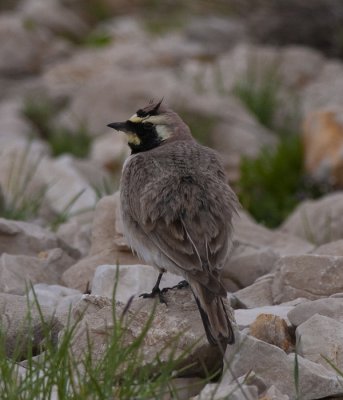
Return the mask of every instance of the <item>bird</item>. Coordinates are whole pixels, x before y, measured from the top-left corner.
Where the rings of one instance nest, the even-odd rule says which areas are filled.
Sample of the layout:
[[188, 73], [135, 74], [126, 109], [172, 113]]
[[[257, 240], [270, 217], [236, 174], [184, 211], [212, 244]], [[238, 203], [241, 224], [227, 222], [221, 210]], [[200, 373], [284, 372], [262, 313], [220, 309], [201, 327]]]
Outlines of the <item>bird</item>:
[[207, 339], [211, 345], [218, 346], [223, 343], [231, 344], [235, 342], [234, 331], [226, 310], [227, 293], [222, 280], [223, 267], [227, 263], [232, 245], [233, 230], [232, 219], [239, 206], [236, 195], [227, 182], [226, 174], [218, 153], [214, 150], [198, 143], [192, 135], [189, 127], [176, 112], [162, 104], [163, 99], [157, 102], [151, 101], [144, 107], [140, 109], [126, 121], [111, 123], [106, 126], [126, 134], [131, 154], [124, 162], [120, 184], [120, 208], [124, 235], [133, 251], [148, 264], [154, 266], [159, 272], [157, 281], [150, 294], [145, 294], [144, 297], [153, 297], [161, 292], [159, 286], [163, 273], [167, 271], [182, 276], [188, 283], [192, 291], [199, 310]]

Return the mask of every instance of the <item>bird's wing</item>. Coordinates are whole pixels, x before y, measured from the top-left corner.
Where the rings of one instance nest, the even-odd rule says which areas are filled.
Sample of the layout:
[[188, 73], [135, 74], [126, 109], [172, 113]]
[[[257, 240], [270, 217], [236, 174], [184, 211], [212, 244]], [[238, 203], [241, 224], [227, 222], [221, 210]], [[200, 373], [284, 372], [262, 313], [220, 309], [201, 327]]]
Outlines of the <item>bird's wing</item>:
[[166, 169], [161, 173], [152, 173], [153, 161], [150, 167], [145, 160], [144, 167], [150, 170], [149, 179], [144, 181], [144, 185], [140, 184], [143, 180], [139, 178], [141, 171], [134, 175], [138, 191], [135, 196], [131, 196], [133, 202], [129, 206], [131, 216], [150, 241], [173, 263], [188, 275], [208, 286], [211, 280], [214, 286], [218, 280], [216, 278], [227, 258], [230, 246], [231, 228], [231, 219], [235, 204], [235, 196], [221, 176], [211, 171], [201, 173], [197, 170], [195, 174], [187, 172], [181, 173], [173, 168], [169, 173]]

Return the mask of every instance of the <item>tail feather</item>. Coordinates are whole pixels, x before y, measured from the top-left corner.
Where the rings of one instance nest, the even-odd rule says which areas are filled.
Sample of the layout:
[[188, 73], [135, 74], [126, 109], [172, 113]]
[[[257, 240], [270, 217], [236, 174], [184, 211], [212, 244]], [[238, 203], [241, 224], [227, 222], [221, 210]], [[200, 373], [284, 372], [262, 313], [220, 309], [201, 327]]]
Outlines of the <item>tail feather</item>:
[[233, 329], [225, 307], [224, 300], [221, 296], [215, 294], [199, 284], [192, 284], [191, 286], [200, 314], [208, 341], [213, 345], [218, 345], [218, 343], [223, 343], [232, 344], [235, 342], [235, 338]]

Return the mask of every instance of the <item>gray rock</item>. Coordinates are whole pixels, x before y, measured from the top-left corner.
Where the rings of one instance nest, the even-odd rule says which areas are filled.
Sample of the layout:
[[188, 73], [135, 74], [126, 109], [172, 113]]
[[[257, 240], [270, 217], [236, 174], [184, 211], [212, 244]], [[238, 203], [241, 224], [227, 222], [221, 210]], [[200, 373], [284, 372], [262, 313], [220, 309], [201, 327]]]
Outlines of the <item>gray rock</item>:
[[209, 51], [207, 52], [214, 54], [221, 53], [221, 54], [230, 49], [239, 42], [245, 38], [245, 27], [240, 21], [232, 18], [224, 18], [208, 15], [207, 17], [193, 18], [187, 25], [185, 34], [187, 38], [199, 43]]
[[79, 252], [82, 258], [86, 257], [89, 253], [91, 245], [91, 224], [81, 224], [77, 222], [74, 218], [64, 223], [59, 226], [56, 233], [57, 237], [65, 243], [67, 243]]
[[341, 62], [334, 60], [329, 60], [324, 64], [316, 77], [304, 90], [301, 97], [301, 110], [303, 115], [320, 108], [341, 104], [343, 92], [343, 67]]
[[[113, 176], [109, 173], [98, 163], [88, 158], [82, 159], [73, 157], [69, 159], [72, 168], [74, 168], [80, 175], [96, 192], [99, 198], [104, 195], [104, 189], [105, 183], [109, 183], [108, 184], [110, 190], [112, 185], [114, 186], [113, 180]], [[126, 147], [128, 147], [127, 144], [126, 142]]]
[[264, 394], [263, 400], [289, 400], [289, 396], [282, 394], [273, 384]]
[[[117, 301], [126, 302], [133, 296], [139, 295], [143, 293], [150, 293], [157, 280], [158, 272], [155, 268], [147, 265], [120, 265], [117, 272], [117, 266], [113, 265], [101, 265], [96, 269], [91, 288], [92, 295], [97, 295], [112, 298], [115, 290], [115, 298]], [[170, 273], [165, 273], [162, 278], [160, 288], [171, 287], [180, 282], [184, 278]]]
[[340, 240], [339, 240], [322, 245], [313, 250], [312, 254], [324, 255], [339, 256], [343, 256], [343, 239], [342, 239]]
[[95, 271], [99, 265], [118, 263], [119, 265], [140, 264], [139, 260], [128, 248], [123, 238], [122, 234], [118, 231], [119, 227], [117, 211], [119, 199], [118, 194], [104, 197], [97, 203], [92, 226], [92, 230], [91, 247], [88, 256], [82, 259], [66, 271], [63, 275], [63, 281], [66, 286], [74, 288], [83, 292], [88, 288], [89, 290]]
[[335, 293], [343, 292], [343, 257], [308, 255], [302, 255], [298, 256], [290, 256], [281, 258], [276, 267], [274, 280], [272, 286], [272, 294], [275, 303], [281, 303], [295, 299], [299, 297], [307, 298], [311, 300], [327, 297]]
[[7, 219], [0, 218], [0, 254], [5, 252], [9, 254], [18, 254], [35, 256], [40, 252], [59, 247], [59, 241], [56, 235], [48, 230], [34, 224], [21, 221], [5, 220]]
[[22, 107], [23, 109], [22, 101], [18, 99], [8, 99], [0, 103], [0, 116], [1, 126], [0, 136], [7, 136], [11, 138], [25, 138], [31, 132], [31, 128], [28, 122], [24, 118], [21, 113]]
[[59, 285], [50, 285], [43, 283], [38, 283], [40, 284], [35, 284], [28, 294], [28, 298], [32, 304], [37, 301], [39, 305], [51, 310], [51, 314], [55, 313], [59, 314], [68, 313], [68, 308], [80, 300], [82, 295], [80, 291]]
[[246, 287], [254, 283], [256, 279], [272, 271], [278, 259], [280, 258], [276, 252], [269, 248], [264, 248], [254, 249], [250, 247], [238, 246], [233, 250], [227, 269], [231, 279], [241, 287]]
[[45, 1], [37, 0], [30, 0], [24, 2], [18, 10], [23, 19], [31, 22], [31, 23], [49, 30], [54, 33], [60, 35], [64, 35], [68, 37], [72, 37], [76, 39], [80, 39], [87, 34], [89, 29], [86, 23], [75, 13], [66, 7], [63, 7], [60, 1], [50, 0]]
[[[233, 297], [238, 299], [239, 303], [246, 308], [252, 308], [259, 307], [268, 306], [273, 304], [273, 300], [271, 286], [274, 278], [273, 274], [268, 274], [258, 279], [251, 285], [243, 289], [239, 290], [234, 293]], [[239, 306], [236, 308], [240, 308]]]
[[7, 76], [13, 76], [25, 74], [37, 73], [41, 67], [44, 49], [47, 44], [47, 37], [38, 30], [33, 29], [15, 14], [3, 13], [0, 17], [0, 74]]
[[[294, 354], [287, 355], [284, 351], [277, 347], [266, 343], [250, 336], [241, 334], [240, 338], [234, 346], [227, 349], [227, 358], [232, 361], [230, 364], [230, 371], [227, 375], [241, 376], [246, 374], [252, 370], [266, 383], [267, 387], [273, 385], [283, 394], [289, 396], [289, 400], [294, 400], [298, 398], [294, 382], [295, 364]], [[343, 395], [343, 380], [334, 373], [320, 365], [298, 355], [299, 375], [299, 396], [305, 400], [309, 400], [323, 398], [328, 396]], [[224, 374], [223, 380], [226, 379]]]
[[321, 315], [316, 314], [296, 328], [297, 351], [300, 355], [307, 359], [320, 364], [332, 372], [335, 369], [324, 359], [328, 359], [332, 364], [335, 367], [342, 372], [343, 366], [343, 323], [337, 321], [331, 318]]
[[51, 249], [40, 253], [38, 257], [23, 255], [12, 255], [5, 253], [2, 254], [0, 258], [0, 292], [16, 294], [24, 294], [29, 289], [31, 284], [40, 283], [58, 284], [61, 283], [61, 277], [63, 272], [76, 261], [70, 257], [61, 249]]
[[220, 400], [225, 399], [228, 395], [230, 400], [258, 400], [258, 391], [256, 387], [251, 385], [247, 385], [243, 383], [235, 383], [229, 384], [225, 382], [219, 385], [215, 384], [208, 384], [194, 400]]
[[[176, 366], [174, 377], [204, 376], [204, 366], [208, 371], [215, 371], [222, 363], [222, 357], [218, 348], [209, 345], [205, 337], [200, 315], [190, 289], [176, 290], [167, 291], [166, 296], [167, 305], [156, 303], [154, 299], [134, 299], [130, 306], [117, 302], [115, 309], [116, 321], [120, 316], [125, 326], [121, 340], [123, 346], [128, 346], [138, 337], [146, 325], [152, 312], [155, 314], [150, 327], [143, 339], [141, 349], [144, 355], [141, 367], [152, 366], [156, 359], [157, 353], [159, 360], [158, 365], [165, 363], [172, 354], [174, 360], [182, 354], [186, 354], [185, 359]], [[98, 296], [85, 295], [80, 303], [72, 311], [74, 318], [82, 318], [76, 329], [74, 340], [70, 350], [79, 361], [89, 348], [89, 343], [92, 343], [92, 358], [95, 362], [101, 358], [105, 349], [105, 344], [109, 335], [113, 334], [113, 308], [110, 299]], [[231, 309], [227, 309], [228, 314], [233, 318]], [[176, 338], [183, 332], [179, 340]], [[125, 317], [121, 316], [125, 310]]]
[[216, 150], [220, 152], [227, 163], [230, 156], [233, 157], [236, 155], [253, 157], [257, 156], [263, 147], [274, 147], [277, 143], [277, 137], [270, 131], [265, 128], [256, 121], [243, 109], [238, 113], [236, 113], [230, 117], [226, 116], [224, 121], [216, 126], [211, 134], [211, 144]]
[[207, 400], [216, 399], [220, 400], [226, 398], [229, 394], [229, 398], [238, 400], [249, 399], [260, 399], [260, 395], [267, 389], [265, 383], [252, 369], [247, 375], [238, 377], [238, 378], [228, 372], [223, 377], [219, 383], [213, 384], [207, 384], [200, 394], [194, 399], [199, 400]]
[[197, 395], [204, 386], [204, 381], [201, 379], [196, 377], [194, 378], [179, 378], [171, 379], [168, 383], [168, 387], [170, 383], [169, 392], [170, 393], [164, 394], [163, 398], [173, 398], [175, 395], [177, 399], [182, 400], [189, 400], [193, 396]]
[[260, 82], [265, 76], [268, 71], [270, 72], [274, 65], [276, 65], [280, 59], [280, 53], [276, 47], [256, 46], [252, 44], [242, 43], [236, 46], [231, 52], [225, 53], [223, 55], [219, 60], [219, 67], [222, 78], [222, 85], [225, 90], [229, 91], [233, 90], [236, 84], [242, 80], [246, 80], [250, 73], [251, 75], [251, 67], [254, 66], [254, 73], [256, 78], [256, 82]]
[[78, 220], [88, 222], [92, 219], [92, 212], [95, 206], [97, 200], [97, 196], [95, 190], [79, 172], [73, 164], [73, 156], [65, 155], [54, 159], [44, 158], [39, 165], [36, 174], [36, 179], [49, 188], [45, 195], [49, 206], [54, 213], [61, 214], [68, 212], [68, 215], [74, 215]]
[[281, 231], [287, 233], [300, 237], [318, 245], [328, 243], [336, 240], [343, 239], [343, 192], [335, 192], [324, 197], [318, 200], [309, 200], [301, 203], [287, 219], [281, 227]]
[[343, 298], [323, 298], [325, 299], [320, 299], [303, 303], [297, 305], [289, 312], [287, 316], [289, 320], [294, 326], [298, 326], [302, 324], [316, 314], [328, 317], [333, 319], [339, 322], [343, 323]]
[[244, 218], [234, 218], [234, 237], [236, 244], [240, 244], [246, 246], [250, 246], [255, 249], [262, 248], [269, 248], [281, 256], [310, 253], [315, 247], [309, 242], [305, 240], [301, 240], [296, 236], [279, 231], [272, 231], [261, 225]]
[[282, 83], [288, 87], [297, 90], [302, 89], [316, 80], [322, 69], [325, 63], [325, 60], [322, 54], [312, 48], [301, 46], [292, 45], [290, 46], [280, 48], [280, 65], [278, 70], [282, 79]]
[[120, 170], [126, 157], [129, 155], [129, 148], [127, 144], [127, 140], [124, 136], [119, 134], [117, 135], [112, 132], [109, 132], [98, 137], [93, 140], [91, 149], [90, 158], [100, 165], [112, 171]]
[[57, 320], [52, 317], [51, 310], [42, 306], [40, 312], [33, 303], [28, 308], [29, 300], [24, 296], [19, 296], [11, 294], [6, 294], [0, 293], [0, 323], [2, 332], [5, 337], [5, 348], [6, 354], [9, 358], [15, 354], [20, 358], [26, 358], [28, 353], [28, 349], [32, 346], [37, 349], [41, 347], [46, 337], [43, 327], [43, 321], [49, 325], [52, 338], [57, 343], [57, 335], [62, 326]]

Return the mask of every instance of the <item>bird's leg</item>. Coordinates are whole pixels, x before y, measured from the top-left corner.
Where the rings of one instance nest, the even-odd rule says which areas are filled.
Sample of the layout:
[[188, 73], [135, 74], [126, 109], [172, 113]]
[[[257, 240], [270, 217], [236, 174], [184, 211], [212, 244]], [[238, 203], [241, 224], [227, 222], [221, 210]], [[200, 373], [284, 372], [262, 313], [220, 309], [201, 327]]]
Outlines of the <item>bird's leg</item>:
[[150, 293], [144, 293], [139, 296], [139, 297], [148, 298], [154, 298], [157, 296], [159, 297], [160, 303], [162, 303], [166, 304], [166, 301], [163, 295], [163, 291], [160, 290], [159, 286], [164, 272], [160, 272], [159, 274], [156, 282]]
[[164, 293], [168, 291], [169, 290], [177, 289], [181, 289], [189, 287], [189, 283], [185, 280], [183, 280], [178, 283], [178, 284], [171, 287], [167, 287], [163, 289], [162, 288], [162, 293]]

